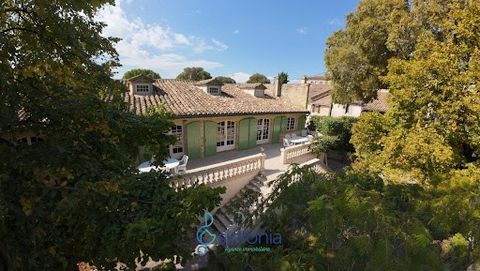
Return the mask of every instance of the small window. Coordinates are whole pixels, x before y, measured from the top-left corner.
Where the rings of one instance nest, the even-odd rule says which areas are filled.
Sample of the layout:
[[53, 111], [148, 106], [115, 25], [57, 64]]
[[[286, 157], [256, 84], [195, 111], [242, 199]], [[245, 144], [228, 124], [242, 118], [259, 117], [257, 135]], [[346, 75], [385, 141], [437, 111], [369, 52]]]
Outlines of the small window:
[[208, 93], [211, 94], [220, 94], [220, 88], [218, 87], [208, 87]]
[[137, 84], [136, 87], [136, 92], [139, 93], [148, 93], [150, 89], [149, 85], [147, 84]]
[[295, 118], [288, 118], [287, 121], [287, 130], [295, 130]]
[[176, 143], [174, 143], [171, 147], [173, 155], [174, 154], [184, 153], [183, 152], [183, 131], [182, 126], [178, 125], [177, 125], [171, 130], [171, 134], [176, 137]]

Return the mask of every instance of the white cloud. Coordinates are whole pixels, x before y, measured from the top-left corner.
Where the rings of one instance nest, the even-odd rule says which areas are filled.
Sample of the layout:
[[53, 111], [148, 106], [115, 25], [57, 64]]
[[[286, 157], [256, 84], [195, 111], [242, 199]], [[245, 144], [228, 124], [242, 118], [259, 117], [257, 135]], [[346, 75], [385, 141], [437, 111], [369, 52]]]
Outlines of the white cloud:
[[306, 27], [303, 27], [296, 29], [297, 32], [301, 34], [306, 34], [307, 32], [307, 28]]
[[221, 42], [215, 39], [211, 39], [211, 43], [207, 43], [206, 41], [202, 39], [198, 39], [196, 44], [194, 48], [193, 47], [194, 52], [199, 53], [203, 53], [203, 52], [208, 50], [223, 51], [227, 49], [229, 47], [228, 46]]
[[342, 21], [337, 18], [334, 18], [328, 21], [329, 26], [330, 25], [335, 26], [341, 26], [343, 25]]
[[230, 77], [234, 79], [237, 83], [244, 83], [248, 80], [251, 75], [251, 74], [246, 73], [242, 72], [236, 72], [227, 76]]
[[214, 38], [207, 42], [205, 39], [173, 31], [170, 27], [158, 24], [149, 24], [145, 22], [139, 17], [129, 19], [122, 7], [123, 1], [117, 1], [115, 6], [108, 6], [102, 10], [97, 15], [97, 19], [106, 23], [103, 33], [106, 36], [113, 36], [123, 39], [115, 45], [119, 54], [121, 64], [128, 68], [139, 67], [149, 68], [160, 72], [163, 77], [176, 76], [184, 67], [191, 66], [201, 66], [207, 69], [221, 67], [222, 63], [201, 59], [191, 59], [185, 56], [172, 52], [177, 52], [180, 50], [201, 53], [208, 50], [225, 51], [229, 46]]
[[228, 46], [225, 44], [215, 39], [212, 39], [213, 44], [215, 44], [217, 46], [218, 50], [224, 51], [224, 50], [228, 49]]
[[238, 30], [234, 30], [233, 33], [234, 35], [235, 33], [235, 35], [240, 33], [241, 32], [237, 29]]

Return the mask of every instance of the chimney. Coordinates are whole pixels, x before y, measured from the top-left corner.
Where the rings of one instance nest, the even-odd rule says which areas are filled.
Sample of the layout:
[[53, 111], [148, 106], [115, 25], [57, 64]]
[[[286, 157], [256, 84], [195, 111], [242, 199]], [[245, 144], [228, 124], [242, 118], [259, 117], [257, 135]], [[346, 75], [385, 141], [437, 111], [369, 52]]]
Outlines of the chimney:
[[278, 77], [274, 77], [274, 94], [276, 97], [280, 97], [281, 95], [281, 90], [282, 86], [279, 83], [279, 79]]
[[308, 79], [307, 80], [307, 76], [305, 74], [303, 77], [303, 83], [306, 84]]

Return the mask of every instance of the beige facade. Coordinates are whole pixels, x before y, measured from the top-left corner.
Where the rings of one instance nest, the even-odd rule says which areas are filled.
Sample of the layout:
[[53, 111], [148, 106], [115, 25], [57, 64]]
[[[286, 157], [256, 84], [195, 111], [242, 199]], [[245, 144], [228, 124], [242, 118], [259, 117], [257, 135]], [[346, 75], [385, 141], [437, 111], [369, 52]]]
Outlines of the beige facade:
[[[273, 131], [274, 119], [280, 116], [288, 118], [295, 118], [295, 125], [294, 129], [285, 131], [280, 133], [280, 138], [283, 138], [286, 133], [300, 133], [305, 127], [304, 122], [300, 122], [301, 117], [305, 117], [305, 113], [288, 113], [284, 114], [268, 114], [252, 115], [230, 116], [222, 116], [208, 117], [194, 118], [174, 119], [175, 124], [183, 127], [182, 142], [184, 152], [179, 154], [174, 153], [170, 153], [171, 156], [177, 158], [186, 153], [185, 150], [189, 149], [187, 140], [188, 134], [186, 127], [189, 123], [200, 121], [200, 133], [199, 135], [201, 144], [205, 142], [205, 137], [204, 124], [208, 121], [217, 123], [227, 121], [235, 122], [235, 140], [233, 149], [238, 150], [240, 141], [239, 136], [239, 121], [246, 119], [253, 118], [257, 120], [268, 119], [269, 123], [268, 129], [269, 133], [267, 142], [262, 143], [257, 145], [272, 143]], [[202, 157], [204, 157], [206, 152], [204, 143], [200, 145]]]

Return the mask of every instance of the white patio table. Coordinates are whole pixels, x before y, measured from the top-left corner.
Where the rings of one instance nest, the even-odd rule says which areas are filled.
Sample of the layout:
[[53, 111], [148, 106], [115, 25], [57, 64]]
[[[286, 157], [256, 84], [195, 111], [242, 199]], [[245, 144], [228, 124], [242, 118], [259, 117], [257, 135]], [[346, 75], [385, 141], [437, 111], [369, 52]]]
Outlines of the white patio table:
[[153, 169], [155, 171], [161, 171], [163, 170], [168, 172], [172, 172], [179, 164], [179, 160], [178, 160], [174, 158], [169, 158], [163, 161], [164, 166], [162, 167], [157, 167], [153, 166], [151, 161], [146, 161], [140, 164], [137, 168], [140, 172], [149, 172]]
[[297, 136], [295, 137], [291, 137], [289, 141], [295, 144], [300, 144], [305, 143], [309, 141], [308, 137], [305, 137]]

